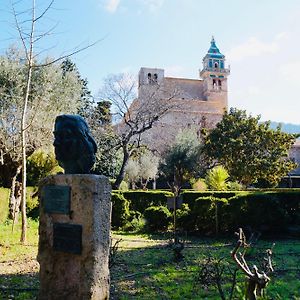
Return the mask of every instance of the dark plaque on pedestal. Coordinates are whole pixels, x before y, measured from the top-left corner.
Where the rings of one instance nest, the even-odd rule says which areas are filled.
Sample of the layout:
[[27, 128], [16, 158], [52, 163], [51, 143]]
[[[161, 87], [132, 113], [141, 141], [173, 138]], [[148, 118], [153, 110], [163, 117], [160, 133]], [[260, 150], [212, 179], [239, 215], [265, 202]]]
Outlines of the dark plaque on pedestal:
[[59, 223], [54, 223], [53, 226], [53, 250], [63, 252], [75, 254], [81, 254], [82, 248], [82, 226], [80, 225], [75, 224]]
[[42, 196], [44, 208], [45, 213], [68, 214], [70, 213], [70, 192], [71, 190], [69, 186], [49, 185], [43, 188], [42, 192]]

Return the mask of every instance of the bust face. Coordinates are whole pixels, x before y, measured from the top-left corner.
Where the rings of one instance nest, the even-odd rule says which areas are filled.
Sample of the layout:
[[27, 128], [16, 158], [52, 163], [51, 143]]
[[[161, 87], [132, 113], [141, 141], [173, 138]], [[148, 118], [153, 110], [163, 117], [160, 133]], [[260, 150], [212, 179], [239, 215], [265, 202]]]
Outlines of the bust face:
[[55, 125], [54, 138], [55, 155], [57, 160], [61, 162], [76, 160], [78, 157], [78, 148], [80, 141], [76, 134], [76, 128], [73, 123], [67, 120], [62, 121], [58, 121]]
[[57, 117], [55, 123], [54, 138], [55, 156], [60, 166], [64, 168], [66, 174], [88, 174], [93, 166], [95, 159], [95, 153], [97, 149], [96, 143], [90, 134], [88, 127], [84, 119], [76, 115], [62, 115]]

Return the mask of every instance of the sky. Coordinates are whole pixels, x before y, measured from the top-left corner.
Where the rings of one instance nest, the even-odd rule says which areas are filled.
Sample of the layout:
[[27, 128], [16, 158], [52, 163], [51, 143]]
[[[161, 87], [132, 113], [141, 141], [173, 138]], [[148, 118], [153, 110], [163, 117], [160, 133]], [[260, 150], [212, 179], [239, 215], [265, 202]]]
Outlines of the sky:
[[[244, 109], [251, 115], [261, 115], [261, 119], [287, 123], [300, 124], [300, 0], [292, 0], [157, 0], [56, 0], [48, 13], [38, 22], [36, 30], [42, 32], [54, 26], [53, 33], [39, 41], [36, 51], [42, 51], [41, 55], [56, 57], [99, 40], [96, 45], [72, 57], [82, 76], [88, 80], [91, 91], [96, 96], [104, 77], [110, 74], [125, 72], [137, 74], [141, 67], [153, 67], [165, 69], [165, 76], [199, 79], [198, 71], [202, 68], [202, 60], [210, 46], [211, 37], [214, 36], [218, 47], [226, 57], [226, 65], [230, 65], [231, 73], [228, 79], [228, 106]], [[10, 0], [0, 0], [0, 54], [4, 54], [9, 45], [18, 43], [18, 36], [15, 29]], [[31, 6], [31, 0], [23, 0], [16, 7], [18, 13]], [[37, 10], [41, 10], [51, 1], [43, 0], [36, 0]], [[21, 20], [25, 15], [19, 14]]]

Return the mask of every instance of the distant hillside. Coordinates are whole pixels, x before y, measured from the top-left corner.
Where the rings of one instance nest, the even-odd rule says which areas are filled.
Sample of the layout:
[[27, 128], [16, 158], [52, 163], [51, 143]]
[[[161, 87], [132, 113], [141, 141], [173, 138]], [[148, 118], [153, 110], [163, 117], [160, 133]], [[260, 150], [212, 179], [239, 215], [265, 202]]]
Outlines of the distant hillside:
[[276, 128], [280, 123], [281, 125], [282, 131], [286, 132], [287, 133], [299, 133], [300, 135], [300, 125], [293, 124], [287, 123], [271, 122], [270, 127], [274, 129], [276, 129]]

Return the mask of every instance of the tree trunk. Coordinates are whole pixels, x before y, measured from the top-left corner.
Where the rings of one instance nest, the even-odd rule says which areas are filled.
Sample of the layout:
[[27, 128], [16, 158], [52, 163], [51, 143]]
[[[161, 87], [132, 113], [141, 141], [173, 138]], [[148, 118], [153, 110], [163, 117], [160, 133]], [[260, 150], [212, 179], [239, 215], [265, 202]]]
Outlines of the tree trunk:
[[128, 150], [128, 145], [126, 144], [124, 144], [122, 148], [123, 148], [123, 159], [121, 168], [119, 173], [114, 184], [113, 185], [113, 189], [119, 189], [120, 186], [125, 176], [125, 169], [127, 165], [128, 161], [130, 157], [130, 152]]
[[14, 232], [14, 227], [17, 221], [19, 212], [20, 204], [20, 184], [17, 184], [17, 177], [19, 174], [21, 170], [21, 166], [19, 166], [16, 171], [16, 173], [13, 178], [12, 181], [10, 191], [11, 189], [10, 196], [9, 204], [10, 206], [10, 215], [9, 217], [13, 220], [12, 227], [12, 232]]
[[[26, 180], [27, 176], [26, 163], [26, 144], [27, 146], [26, 137], [26, 129], [27, 131], [26, 125], [27, 109], [30, 90], [31, 84], [33, 64], [33, 51], [34, 41], [35, 21], [36, 23], [35, 14], [35, 0], [32, 0], [32, 12], [31, 27], [29, 39], [29, 49], [27, 53], [27, 59], [28, 67], [26, 91], [25, 91], [23, 107], [22, 115], [21, 128], [22, 162], [22, 185], [21, 204], [22, 226], [22, 230], [20, 242], [25, 245], [27, 238], [27, 227], [26, 204]], [[26, 42], [22, 38], [23, 43]], [[22, 36], [21, 32], [18, 33]]]
[[217, 238], [219, 234], [219, 225], [218, 210], [218, 201], [215, 201], [215, 226], [216, 234]]
[[250, 279], [249, 279], [247, 283], [246, 298], [248, 300], [256, 300], [256, 291], [255, 293], [256, 287], [256, 282]]
[[16, 200], [15, 195], [16, 182], [18, 174], [20, 173], [21, 167], [21, 166], [17, 169], [16, 173], [13, 177], [11, 181], [10, 191], [9, 206], [9, 217], [10, 219], [14, 219], [15, 211]]

